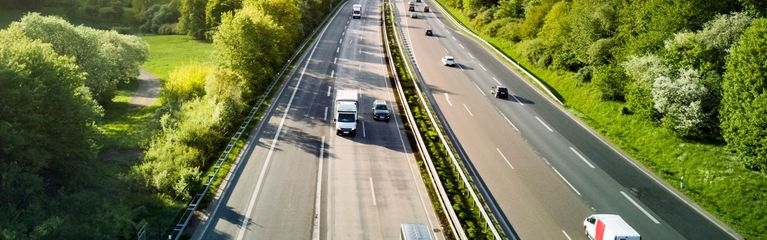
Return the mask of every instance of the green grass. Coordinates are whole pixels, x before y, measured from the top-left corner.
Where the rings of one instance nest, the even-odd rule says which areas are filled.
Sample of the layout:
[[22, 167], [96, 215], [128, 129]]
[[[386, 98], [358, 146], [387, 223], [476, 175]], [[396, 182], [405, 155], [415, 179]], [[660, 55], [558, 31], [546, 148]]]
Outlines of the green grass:
[[127, 149], [138, 149], [148, 140], [152, 133], [151, 129], [156, 127], [154, 120], [154, 113], [159, 106], [155, 105], [146, 107], [131, 105], [129, 102], [132, 96], [131, 95], [138, 87], [137, 80], [130, 83], [120, 85], [117, 94], [113, 99], [113, 101], [105, 106], [105, 110], [104, 117], [100, 126], [101, 131], [104, 136], [103, 142], [104, 148]]
[[150, 47], [149, 51], [150, 53], [149, 58], [142, 67], [159, 78], [163, 80], [167, 79], [171, 71], [177, 67], [185, 64], [194, 63], [213, 64], [212, 60], [212, 44], [195, 40], [189, 36], [181, 35], [144, 35], [139, 36], [148, 43]]
[[[589, 84], [579, 84], [573, 72], [557, 71], [536, 67], [527, 61], [519, 61], [521, 65], [547, 84], [559, 94], [569, 110], [614, 144], [675, 188], [719, 219], [732, 227], [740, 234], [748, 239], [767, 239], [767, 181], [767, 175], [747, 170], [735, 161], [735, 156], [721, 145], [684, 141], [650, 120], [637, 116], [620, 114], [623, 103], [600, 101], [597, 88]], [[513, 59], [519, 59], [514, 44], [504, 39], [491, 38], [480, 35]], [[457, 10], [448, 8], [451, 14], [467, 27], [470, 21]]]

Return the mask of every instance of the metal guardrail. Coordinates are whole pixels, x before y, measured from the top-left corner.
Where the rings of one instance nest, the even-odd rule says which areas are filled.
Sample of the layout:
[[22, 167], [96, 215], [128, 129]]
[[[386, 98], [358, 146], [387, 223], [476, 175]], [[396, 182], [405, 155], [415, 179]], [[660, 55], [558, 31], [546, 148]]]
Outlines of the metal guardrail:
[[[453, 167], [460, 170], [459, 174], [465, 186], [467, 186], [474, 203], [478, 208], [486, 223], [491, 230], [495, 239], [502, 239], [495, 225], [485, 209], [484, 205], [476, 193], [474, 187], [475, 186], [479, 187], [486, 199], [490, 199], [489, 193], [486, 188], [482, 184], [476, 171], [472, 168], [468, 170], [472, 173], [473, 181], [479, 183], [476, 185], [471, 183], [466, 175], [462, 166], [456, 158], [441, 129], [437, 132], [440, 140], [445, 147], [446, 152], [450, 155]], [[430, 96], [422, 91], [420, 87], [425, 87], [420, 73], [416, 71], [416, 64], [409, 47], [402, 39], [403, 31], [399, 28], [394, 28], [397, 30], [394, 35], [398, 42], [399, 50], [402, 57], [407, 56], [408, 61], [404, 61], [408, 72], [412, 79], [417, 93], [420, 97], [421, 103], [428, 115], [433, 126], [441, 126], [446, 129], [450, 129], [447, 124], [441, 125], [437, 123], [431, 110], [433, 106], [425, 100], [425, 98], [432, 102], [435, 101]], [[458, 226], [459, 232], [461, 239], [467, 239], [463, 230], [448, 199], [447, 202], [443, 200], [443, 204], [448, 204], [451, 219], [456, 222], [451, 224]], [[430, 158], [427, 155], [428, 165], [430, 169], [430, 174], [435, 181], [439, 181]], [[424, 141], [416, 134], [417, 141], [422, 150], [426, 151], [425, 146], [421, 147]], [[498, 206], [492, 201], [490, 208], [494, 210], [494, 213], [499, 214]], [[458, 146], [456, 137], [451, 134], [450, 139], [454, 146]], [[436, 114], [442, 123], [446, 123], [444, 117], [439, 114]], [[390, 16], [395, 20], [395, 11], [393, 9]], [[408, 115], [410, 121], [412, 117], [408, 107], [407, 109]], [[442, 195], [444, 191], [440, 183], [439, 188]], [[508, 236], [514, 237], [514, 233], [508, 232]], [[417, 130], [417, 125], [411, 122], [412, 126]], [[494, 216], [497, 220], [503, 216]], [[440, 198], [447, 198], [446, 194]], [[395, 27], [397, 23], [392, 21]], [[402, 93], [400, 97], [405, 97]], [[405, 51], [407, 47], [407, 55]], [[433, 176], [431, 171], [434, 171]]]
[[[295, 59], [304, 52], [309, 42], [314, 38], [321, 27], [316, 27], [312, 33], [302, 43], [288, 60], [261, 96], [255, 105], [251, 109], [246, 118], [231, 138], [226, 147], [215, 163], [213, 173], [208, 175], [203, 190], [195, 195], [187, 206], [179, 221], [168, 236], [168, 239], [179, 239], [191, 220], [194, 213], [204, 198], [222, 167], [228, 158], [232, 150], [257, 113], [262, 107], [264, 103], [269, 96], [276, 85], [281, 82], [280, 79], [282, 79], [285, 72], [292, 66]], [[328, 15], [319, 26], [327, 24], [331, 15]], [[146, 225], [139, 230], [145, 232]], [[143, 235], [137, 235], [137, 238]]]

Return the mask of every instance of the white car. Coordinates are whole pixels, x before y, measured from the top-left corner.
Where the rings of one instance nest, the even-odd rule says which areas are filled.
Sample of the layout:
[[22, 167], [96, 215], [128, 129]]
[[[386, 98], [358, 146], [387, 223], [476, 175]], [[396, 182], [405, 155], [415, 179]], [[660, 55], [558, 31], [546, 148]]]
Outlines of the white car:
[[452, 56], [446, 56], [441, 59], [442, 64], [446, 66], [454, 66], [457, 64]]

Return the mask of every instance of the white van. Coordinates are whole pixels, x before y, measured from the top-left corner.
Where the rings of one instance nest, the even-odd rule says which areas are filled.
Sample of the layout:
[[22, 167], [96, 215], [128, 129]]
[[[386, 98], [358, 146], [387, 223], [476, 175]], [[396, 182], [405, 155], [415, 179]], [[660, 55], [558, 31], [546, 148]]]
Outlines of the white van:
[[610, 214], [595, 214], [586, 218], [583, 223], [586, 236], [590, 239], [597, 240], [641, 240], [639, 233], [635, 230], [618, 215]]

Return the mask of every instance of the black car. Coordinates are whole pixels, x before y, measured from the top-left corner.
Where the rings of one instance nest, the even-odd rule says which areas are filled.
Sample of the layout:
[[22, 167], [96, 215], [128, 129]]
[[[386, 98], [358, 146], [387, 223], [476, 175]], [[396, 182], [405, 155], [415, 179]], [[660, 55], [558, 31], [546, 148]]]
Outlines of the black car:
[[432, 29], [426, 29], [425, 34], [425, 35], [430, 36], [434, 35], [433, 34], [433, 33]]
[[504, 86], [494, 86], [492, 89], [491, 93], [494, 97], [503, 99], [507, 99], [508, 97], [508, 88]]
[[373, 102], [372, 115], [373, 119], [376, 120], [383, 120], [388, 121], [391, 117], [391, 112], [385, 100], [376, 100]]

